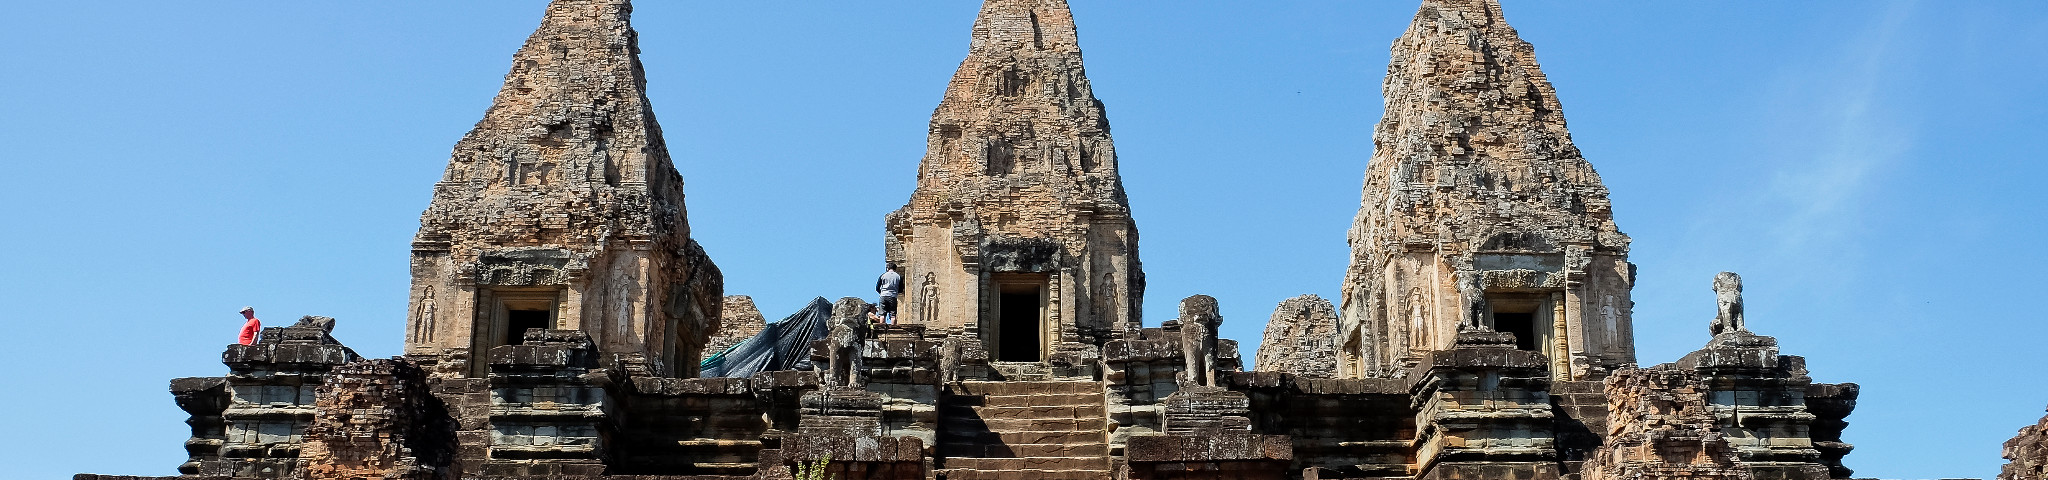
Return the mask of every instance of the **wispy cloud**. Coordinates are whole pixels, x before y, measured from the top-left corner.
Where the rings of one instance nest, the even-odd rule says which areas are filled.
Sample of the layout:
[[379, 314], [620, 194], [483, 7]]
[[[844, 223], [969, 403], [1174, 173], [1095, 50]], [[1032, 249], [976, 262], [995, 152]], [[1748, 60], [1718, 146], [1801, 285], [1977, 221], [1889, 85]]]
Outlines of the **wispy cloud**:
[[1878, 189], [1879, 174], [1903, 159], [1913, 142], [1913, 129], [1886, 100], [1886, 93], [1907, 69], [1900, 68], [1899, 36], [1916, 3], [1903, 1], [1889, 4], [1860, 34], [1843, 39], [1842, 45], [1812, 67], [1801, 67], [1787, 75], [1773, 102], [1781, 132], [1772, 142], [1779, 164], [1759, 187], [1752, 211], [1765, 213], [1776, 221], [1761, 225], [1775, 244], [1757, 245], [1771, 249], [1769, 256], [1781, 261], [1825, 255], [1853, 255], [1862, 221], [1875, 213], [1865, 208]]

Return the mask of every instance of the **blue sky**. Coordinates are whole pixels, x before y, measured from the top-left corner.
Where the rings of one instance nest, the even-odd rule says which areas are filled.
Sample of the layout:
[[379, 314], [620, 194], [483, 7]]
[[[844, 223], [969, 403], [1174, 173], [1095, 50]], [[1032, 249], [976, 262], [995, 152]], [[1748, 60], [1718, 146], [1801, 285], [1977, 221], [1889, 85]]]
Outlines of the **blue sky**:
[[[1859, 478], [1994, 477], [2001, 442], [2042, 416], [2048, 397], [2039, 348], [2048, 328], [2026, 300], [2041, 296], [2048, 249], [2039, 249], [2043, 130], [2048, 121], [2048, 2], [1735, 2], [1509, 1], [1505, 9], [1558, 89], [1575, 140], [1611, 187], [1618, 225], [1635, 239], [1637, 336], [1643, 365], [1671, 361], [1706, 342], [1713, 272], [1732, 269], [1745, 277], [1751, 327], [1807, 359], [1817, 382], [1860, 382], [1864, 394], [1846, 435]], [[310, 313], [339, 317], [338, 337], [367, 356], [397, 355], [403, 329], [408, 242], [452, 145], [484, 112], [517, 48], [539, 19], [541, 2], [14, 2], [0, 18], [1, 251], [10, 252], [0, 321], [16, 339], [0, 350], [9, 395], [0, 396], [0, 459], [20, 478], [59, 478], [77, 472], [169, 475], [182, 459], [183, 418], [164, 389], [170, 377], [222, 375], [218, 354], [240, 323], [233, 310], [248, 303], [273, 325]], [[1411, 19], [1416, 2], [1075, 1], [1094, 92], [1107, 104], [1148, 270], [1148, 324], [1170, 318], [1177, 299], [1202, 292], [1222, 301], [1226, 334], [1252, 350], [1275, 303], [1303, 292], [1334, 298], [1348, 255], [1344, 234], [1357, 208], [1389, 45]], [[726, 273], [728, 293], [752, 295], [776, 319], [813, 297], [865, 294], [881, 252], [881, 216], [909, 198], [930, 112], [965, 50], [975, 2], [644, 2], [635, 11], [652, 99], [686, 186], [694, 233]]]

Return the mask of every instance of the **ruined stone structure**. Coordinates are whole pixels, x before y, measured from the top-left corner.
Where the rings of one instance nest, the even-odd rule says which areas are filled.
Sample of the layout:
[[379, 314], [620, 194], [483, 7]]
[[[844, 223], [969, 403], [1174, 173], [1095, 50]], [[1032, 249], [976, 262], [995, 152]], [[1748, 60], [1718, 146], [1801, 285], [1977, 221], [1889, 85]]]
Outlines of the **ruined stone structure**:
[[926, 154], [917, 170], [917, 187], [907, 205], [887, 216], [887, 259], [902, 264], [905, 281], [902, 317], [936, 330], [958, 328], [980, 339], [994, 360], [1036, 362], [1081, 343], [1099, 345], [1115, 333], [1138, 326], [1144, 279], [1137, 253], [1137, 233], [1118, 173], [1117, 158], [1102, 103], [1095, 98], [1083, 68], [1075, 25], [1064, 0], [992, 0], [985, 2], [973, 29], [967, 57], [959, 66], [930, 122]]
[[[224, 353], [228, 376], [173, 379], [170, 389], [193, 430], [179, 479], [421, 479], [724, 480], [792, 478], [795, 464], [830, 458], [823, 471], [841, 480], [1124, 479], [1847, 479], [1842, 433], [1859, 387], [1811, 382], [1802, 360], [1746, 328], [1738, 276], [1716, 277], [1712, 337], [1703, 348], [1672, 363], [1637, 369], [1630, 339], [1628, 239], [1613, 227], [1598, 177], [1570, 145], [1555, 96], [1493, 0], [1428, 0], [1396, 45], [1386, 87], [1388, 112], [1377, 134], [1340, 309], [1313, 295], [1282, 301], [1269, 321], [1254, 371], [1246, 371], [1236, 341], [1217, 337], [1221, 299], [1188, 295], [1174, 318], [1148, 329], [1138, 320], [1144, 277], [1104, 113], [1083, 75], [1075, 27], [1063, 0], [985, 0], [967, 54], [934, 115], [911, 203], [885, 217], [888, 260], [905, 266], [902, 325], [868, 324], [862, 299], [844, 298], [833, 304], [829, 335], [808, 345], [811, 370], [762, 372], [747, 378], [694, 378], [703, 349], [728, 346], [764, 328], [750, 298], [722, 296], [719, 272], [688, 237], [680, 183], [645, 100], [625, 0], [554, 0], [484, 120], [458, 144], [415, 241], [411, 315], [403, 357], [364, 361], [329, 335], [334, 319], [313, 316]], [[2040, 479], [2039, 427], [2008, 444], [2009, 478]], [[135, 479], [81, 473], [79, 480]]]
[[455, 146], [445, 174], [437, 184], [413, 244], [411, 313], [405, 353], [446, 376], [481, 377], [488, 373], [483, 357], [492, 347], [517, 344], [528, 328], [586, 331], [603, 353], [619, 355], [636, 369], [663, 376], [693, 376], [705, 336], [719, 321], [723, 277], [690, 235], [683, 202], [683, 179], [673, 166], [646, 96], [634, 33], [627, 22], [631, 7], [626, 0], [559, 1], [549, 6], [541, 26], [513, 57], [512, 70], [485, 117]]
[[1427, 352], [1449, 348], [1463, 327], [1513, 333], [1518, 348], [1544, 353], [1557, 380], [1597, 378], [1604, 372], [1634, 364], [1630, 294], [1634, 267], [1627, 260], [1629, 238], [1616, 229], [1600, 177], [1572, 144], [1556, 93], [1536, 64], [1533, 49], [1507, 25], [1496, 2], [1484, 0], [1426, 0], [1406, 33], [1395, 41], [1384, 87], [1387, 110], [1374, 134], [1375, 149], [1366, 176], [1363, 203], [1349, 234], [1353, 257], [1341, 289], [1343, 376], [1353, 378], [1399, 377], [1420, 363]]
[[723, 302], [721, 320], [706, 342], [703, 352], [707, 356], [720, 352], [745, 339], [753, 336], [762, 330], [767, 323], [763, 314], [759, 311], [751, 297], [743, 295], [726, 295]]
[[1333, 305], [1327, 300], [1315, 295], [1303, 295], [1280, 302], [1268, 323], [1254, 362], [1260, 371], [1283, 372], [1310, 378], [1332, 378], [1336, 374], [1337, 362], [1335, 345], [1338, 317]]
[[2022, 428], [2016, 436], [2004, 444], [2003, 457], [2009, 461], [2003, 468], [1997, 480], [2039, 480], [2048, 479], [2048, 417], [2043, 417], [2039, 423]]

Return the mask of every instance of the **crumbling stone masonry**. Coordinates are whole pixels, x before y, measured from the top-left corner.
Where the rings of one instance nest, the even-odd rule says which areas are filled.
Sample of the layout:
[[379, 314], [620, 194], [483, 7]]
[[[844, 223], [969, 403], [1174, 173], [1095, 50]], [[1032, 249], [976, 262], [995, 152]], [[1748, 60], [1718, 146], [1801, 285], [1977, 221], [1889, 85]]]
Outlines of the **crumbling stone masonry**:
[[1419, 364], [1428, 352], [1450, 348], [1458, 332], [1474, 327], [1514, 333], [1518, 349], [1540, 352], [1553, 364], [1548, 369], [1557, 380], [1596, 378], [1603, 372], [1634, 365], [1630, 295], [1634, 266], [1627, 262], [1629, 237], [1617, 231], [1601, 179], [1571, 142], [1555, 91], [1536, 63], [1532, 46], [1518, 38], [1494, 0], [1426, 0], [1406, 33], [1395, 41], [1384, 87], [1387, 110], [1375, 132], [1362, 205], [1349, 235], [1353, 256], [1341, 289], [1343, 376], [1357, 378], [1400, 376]]
[[[1803, 363], [1745, 325], [1739, 276], [1725, 272], [1713, 281], [1717, 304], [1707, 346], [1672, 363], [1637, 369], [1630, 335], [1628, 239], [1614, 228], [1599, 178], [1572, 147], [1553, 91], [1493, 0], [1427, 0], [1396, 46], [1386, 85], [1388, 112], [1377, 132], [1340, 309], [1313, 295], [1288, 299], [1276, 308], [1250, 373], [1234, 340], [1217, 337], [1222, 299], [1187, 295], [1174, 318], [1148, 329], [1138, 320], [1144, 277], [1103, 109], [1087, 86], [1073, 19], [1063, 0], [987, 0], [974, 25], [969, 50], [933, 117], [911, 202], [885, 217], [887, 255], [908, 273], [901, 326], [868, 324], [862, 299], [844, 297], [833, 306], [830, 333], [809, 345], [810, 371], [767, 371], [748, 378], [696, 378], [701, 355], [759, 331], [765, 322], [746, 296], [723, 297], [720, 273], [689, 238], [680, 183], [646, 100], [625, 0], [555, 0], [515, 61], [494, 106], [457, 146], [414, 240], [412, 303], [403, 357], [364, 361], [330, 335], [334, 319], [313, 316], [223, 353], [228, 376], [173, 379], [171, 389], [193, 432], [178, 479], [789, 480], [795, 463], [830, 458], [823, 470], [840, 480], [1503, 479], [1700, 479], [1811, 480], [1849, 477], [1842, 434], [1859, 392], [1855, 384], [1813, 384]], [[2041, 479], [2041, 427], [2031, 427], [2007, 445], [2009, 479]], [[79, 480], [135, 480], [81, 473]]]
[[928, 135], [928, 150], [919, 167], [917, 187], [907, 205], [887, 216], [887, 260], [902, 264], [905, 283], [901, 317], [939, 332], [959, 327], [980, 341], [995, 361], [1042, 362], [1057, 351], [1075, 351], [1080, 343], [1098, 346], [1117, 333], [1137, 327], [1145, 282], [1137, 252], [1137, 231], [1131, 217], [1103, 104], [1094, 96], [1082, 65], [1076, 28], [1064, 0], [988, 0], [974, 24], [969, 48], [932, 118]]
[[1327, 300], [1315, 295], [1303, 295], [1280, 302], [1266, 325], [1266, 329], [1254, 362], [1263, 371], [1284, 372], [1311, 378], [1331, 378], [1335, 376], [1337, 367], [1336, 349], [1334, 343], [1337, 337], [1338, 317], [1333, 305]]
[[683, 201], [683, 179], [673, 166], [647, 99], [627, 0], [575, 0], [550, 3], [541, 25], [514, 57], [503, 88], [482, 120], [455, 147], [445, 174], [437, 184], [413, 245], [411, 307], [405, 352], [443, 376], [482, 377], [489, 373], [483, 356], [494, 347], [519, 343], [527, 328], [584, 330], [599, 350], [656, 376], [694, 377], [705, 338], [721, 318], [722, 275], [691, 238]]
[[743, 295], [726, 295], [723, 302], [721, 319], [716, 328], [707, 340], [703, 353], [707, 357], [720, 352], [756, 334], [765, 327], [767, 322], [750, 297]]
[[2039, 423], [2022, 428], [2016, 436], [2004, 444], [2003, 457], [2009, 461], [2003, 468], [1997, 480], [2037, 480], [2048, 479], [2048, 417], [2044, 417]]

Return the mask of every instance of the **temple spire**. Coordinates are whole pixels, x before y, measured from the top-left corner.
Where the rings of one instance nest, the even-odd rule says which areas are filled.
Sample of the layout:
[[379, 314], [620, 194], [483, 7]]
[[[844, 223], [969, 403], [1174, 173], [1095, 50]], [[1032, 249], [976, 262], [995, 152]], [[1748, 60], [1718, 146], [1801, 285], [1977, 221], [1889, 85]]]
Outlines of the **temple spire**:
[[1575, 378], [1634, 362], [1629, 316], [1632, 267], [1626, 260], [1629, 239], [1616, 229], [1601, 179], [1572, 143], [1555, 91], [1538, 67], [1532, 47], [1507, 25], [1497, 0], [1425, 0], [1407, 31], [1394, 44], [1384, 88], [1386, 112], [1376, 130], [1361, 206], [1350, 233], [1353, 258], [1344, 283], [1342, 305], [1348, 347], [1359, 361], [1344, 368], [1352, 376], [1390, 375], [1402, 371], [1423, 352], [1447, 348], [1463, 319], [1469, 328], [1515, 333], [1522, 347], [1548, 353], [1560, 378]]
[[722, 299], [720, 273], [689, 236], [681, 177], [672, 164], [645, 93], [645, 82], [627, 0], [558, 0], [549, 4], [540, 26], [515, 55], [502, 88], [481, 121], [457, 143], [415, 237], [411, 323], [406, 349], [410, 355], [442, 355], [471, 364], [441, 367], [449, 374], [481, 375], [480, 361], [490, 347], [520, 343], [526, 328], [583, 329], [604, 352], [623, 354], [653, 373], [692, 376], [705, 332], [715, 327]]
[[[906, 267], [905, 318], [939, 328], [956, 327], [977, 331], [1000, 359], [1037, 360], [1066, 343], [1100, 343], [1112, 332], [1137, 323], [1144, 282], [1137, 258], [1136, 232], [1117, 170], [1117, 158], [1102, 104], [1094, 96], [1084, 70], [1073, 18], [1063, 0], [988, 0], [973, 26], [967, 55], [952, 78], [929, 126], [927, 152], [919, 167], [917, 188], [906, 206], [888, 216], [887, 258]], [[1035, 292], [1042, 304], [1023, 310], [1024, 292]], [[1003, 298], [1011, 298], [1012, 310], [1002, 310]]]

